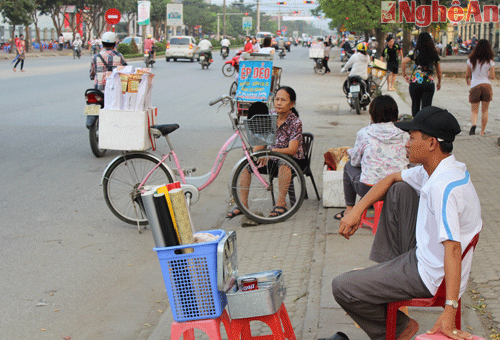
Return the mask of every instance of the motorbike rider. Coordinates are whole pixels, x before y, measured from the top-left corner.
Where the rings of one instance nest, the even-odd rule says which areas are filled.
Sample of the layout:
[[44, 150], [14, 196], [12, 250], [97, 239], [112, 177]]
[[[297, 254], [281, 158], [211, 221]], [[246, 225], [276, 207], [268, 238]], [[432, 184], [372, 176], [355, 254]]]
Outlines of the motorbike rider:
[[77, 47], [76, 48], [78, 49], [78, 53], [81, 54], [83, 42], [81, 39], [79, 35], [77, 35], [75, 40], [73, 42], [73, 48]]
[[352, 49], [348, 40], [346, 39], [342, 45], [341, 46], [341, 47], [344, 51], [352, 56], [354, 53]]
[[212, 49], [212, 45], [210, 41], [206, 39], [204, 39], [199, 42], [197, 50], [199, 50], [199, 54], [206, 53], [208, 57], [209, 60], [212, 60], [212, 55], [211, 51]]
[[281, 50], [284, 56], [285, 54], [286, 56], [285, 49], [285, 41], [283, 37], [279, 37], [278, 44], [278, 50]]
[[153, 39], [151, 34], [149, 34], [148, 33], [147, 38], [144, 42], [144, 53], [153, 54], [153, 62], [155, 62], [155, 43]]
[[350, 67], [351, 69], [349, 77], [355, 76], [359, 76], [363, 81], [366, 81], [368, 77], [367, 70], [370, 60], [369, 56], [367, 54], [367, 48], [365, 44], [359, 43], [356, 48], [356, 53], [353, 54], [348, 61], [341, 70], [342, 73], [347, 71]]
[[90, 71], [90, 79], [94, 81], [94, 88], [103, 91], [106, 83], [106, 72], [111, 70], [121, 65], [126, 66], [127, 64], [122, 55], [118, 52], [114, 50], [116, 42], [116, 35], [112, 32], [105, 32], [102, 36], [101, 40], [104, 48], [97, 54], [93, 56]]
[[253, 50], [253, 45], [251, 39], [251, 37], [247, 35], [246, 38], [244, 48], [244, 52], [246, 52], [251, 53]]
[[224, 37], [221, 41], [220, 44], [221, 42], [221, 54], [223, 54], [223, 50], [226, 48], [228, 55], [229, 53], [229, 47], [231, 44], [229, 39], [226, 38], [228, 37]]
[[375, 36], [371, 37], [371, 40], [369, 44], [369, 48], [370, 50], [377, 49], [378, 47], [378, 43], [375, 37], [373, 37]]
[[94, 36], [92, 40], [91, 41], [91, 47], [92, 55], [98, 53], [99, 49], [99, 40]]

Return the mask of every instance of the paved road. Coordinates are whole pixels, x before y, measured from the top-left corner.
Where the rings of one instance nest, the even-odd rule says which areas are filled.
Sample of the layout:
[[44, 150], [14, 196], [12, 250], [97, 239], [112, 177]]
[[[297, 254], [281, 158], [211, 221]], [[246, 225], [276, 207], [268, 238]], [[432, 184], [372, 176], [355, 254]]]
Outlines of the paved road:
[[[83, 112], [84, 90], [93, 86], [88, 77], [90, 56], [75, 61], [69, 56], [27, 59], [24, 73], [12, 71], [10, 60], [0, 60], [0, 90], [2, 101], [0, 124], [0, 183], [3, 189], [0, 207], [2, 219], [0, 234], [0, 273], [3, 291], [0, 297], [0, 339], [54, 339], [69, 335], [82, 339], [136, 339], [148, 333], [161, 312], [169, 308], [165, 298], [165, 290], [156, 255], [153, 251], [153, 239], [149, 231], [140, 236], [135, 227], [122, 223], [111, 214], [104, 203], [100, 181], [103, 169], [120, 152], [112, 151], [100, 159], [95, 158], [90, 150]], [[167, 63], [160, 57], [154, 71], [156, 75], [153, 102], [159, 109], [159, 123], [177, 123], [182, 127], [170, 136], [184, 166], [197, 166], [199, 174], [210, 170], [220, 147], [232, 132], [226, 113], [207, 106], [210, 100], [228, 92], [232, 79], [222, 76], [220, 55], [214, 54], [215, 64], [208, 70], [202, 70], [200, 64], [187, 62]], [[241, 156], [236, 152], [230, 155], [219, 179], [203, 193], [198, 204], [192, 208], [194, 223], [202, 230], [220, 225], [227, 207], [228, 196], [227, 183], [232, 165]], [[167, 147], [163, 139], [159, 144], [160, 151]], [[137, 66], [142, 66], [142, 62], [132, 62]]]

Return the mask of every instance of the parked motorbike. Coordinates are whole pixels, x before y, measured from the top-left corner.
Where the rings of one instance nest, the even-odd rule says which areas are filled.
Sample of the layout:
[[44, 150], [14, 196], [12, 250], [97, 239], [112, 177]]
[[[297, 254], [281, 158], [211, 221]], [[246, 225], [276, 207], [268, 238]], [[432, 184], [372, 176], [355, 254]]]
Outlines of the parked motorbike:
[[91, 149], [93, 153], [96, 157], [100, 157], [104, 156], [107, 150], [105, 149], [100, 149], [98, 144], [99, 138], [99, 110], [104, 107], [104, 94], [102, 91], [95, 89], [87, 89], [85, 92], [85, 97], [86, 103], [85, 114], [87, 117], [86, 126], [89, 130], [89, 137]]
[[244, 52], [242, 51], [238, 51], [234, 57], [233, 57], [229, 60], [225, 62], [222, 68], [222, 73], [227, 77], [231, 77], [235, 72], [239, 72], [239, 63], [240, 55]]
[[153, 58], [155, 49], [155, 45], [154, 47], [153, 45], [151, 53], [146, 52], [144, 53], [146, 68], [151, 67], [153, 67], [154, 62], [155, 64], [155, 60], [153, 60]]
[[225, 46], [224, 45], [221, 49], [221, 55], [224, 60], [228, 57], [229, 53], [229, 47]]
[[345, 81], [343, 85], [343, 89], [346, 96], [347, 101], [350, 107], [355, 110], [358, 115], [361, 114], [362, 107], [365, 111], [371, 100], [371, 98], [368, 92], [368, 86], [367, 82], [362, 79], [358, 76], [349, 76]]
[[79, 60], [81, 56], [81, 52], [80, 47], [76, 46], [74, 46], [73, 49], [73, 55], [74, 59], [78, 58]]
[[213, 59], [210, 59], [209, 56], [208, 52], [202, 52], [199, 57], [200, 61], [199, 61], [202, 67], [203, 70], [205, 68], [208, 69], [210, 65], [213, 61]]

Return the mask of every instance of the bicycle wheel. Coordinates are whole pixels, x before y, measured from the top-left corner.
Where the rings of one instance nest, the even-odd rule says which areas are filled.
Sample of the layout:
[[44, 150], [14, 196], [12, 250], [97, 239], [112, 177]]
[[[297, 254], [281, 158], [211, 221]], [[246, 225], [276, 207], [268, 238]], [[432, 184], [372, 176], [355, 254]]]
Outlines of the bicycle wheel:
[[[231, 181], [231, 192], [236, 204], [247, 217], [259, 223], [265, 224], [282, 222], [294, 215], [298, 210], [302, 204], [305, 196], [305, 180], [302, 171], [293, 159], [283, 154], [269, 151], [260, 151], [252, 154], [252, 159], [254, 163], [258, 163], [262, 159], [267, 160], [267, 166], [261, 168], [260, 172], [262, 176], [269, 185], [267, 189], [250, 169], [248, 160], [246, 159], [239, 165], [235, 172]], [[289, 209], [281, 215], [273, 217], [269, 215], [275, 206], [282, 206]], [[283, 199], [285, 203], [278, 202]]]
[[227, 77], [231, 77], [235, 72], [235, 67], [234, 67], [230, 64], [224, 64], [222, 68], [222, 73]]
[[[109, 167], [104, 175], [103, 186], [103, 192], [106, 203], [113, 214], [121, 220], [127, 223], [144, 225], [148, 223], [147, 218], [134, 199], [140, 194], [138, 187], [140, 183], [153, 168], [158, 164], [158, 160], [150, 155], [141, 153], [133, 153], [117, 157]], [[172, 183], [173, 180], [165, 165], [161, 164], [151, 175], [145, 185], [146, 187], [159, 186], [165, 184]]]

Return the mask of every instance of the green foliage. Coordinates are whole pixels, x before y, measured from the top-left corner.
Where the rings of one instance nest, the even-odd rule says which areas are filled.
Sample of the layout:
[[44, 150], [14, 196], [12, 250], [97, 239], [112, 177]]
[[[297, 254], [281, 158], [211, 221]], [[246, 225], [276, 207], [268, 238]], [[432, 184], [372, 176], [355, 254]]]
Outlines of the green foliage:
[[130, 45], [130, 53], [133, 54], [137, 54], [139, 53], [139, 49], [135, 41], [135, 39], [132, 39], [129, 45]]
[[131, 54], [131, 49], [130, 44], [122, 43], [120, 43], [117, 47], [117, 51], [123, 55], [126, 55]]
[[22, 25], [27, 26], [33, 21], [30, 15], [35, 9], [35, 1], [31, 0], [3, 0], [1, 4], [0, 11], [10, 24], [15, 25]]
[[367, 30], [380, 27], [381, 6], [379, 0], [354, 1], [348, 0], [319, 0], [321, 9], [325, 14], [328, 17], [332, 19], [331, 27], [335, 27], [339, 28], [343, 24], [347, 31], [353, 31]]
[[161, 52], [165, 52], [166, 48], [166, 44], [162, 42], [157, 42], [155, 43], [156, 49], [156, 53]]

